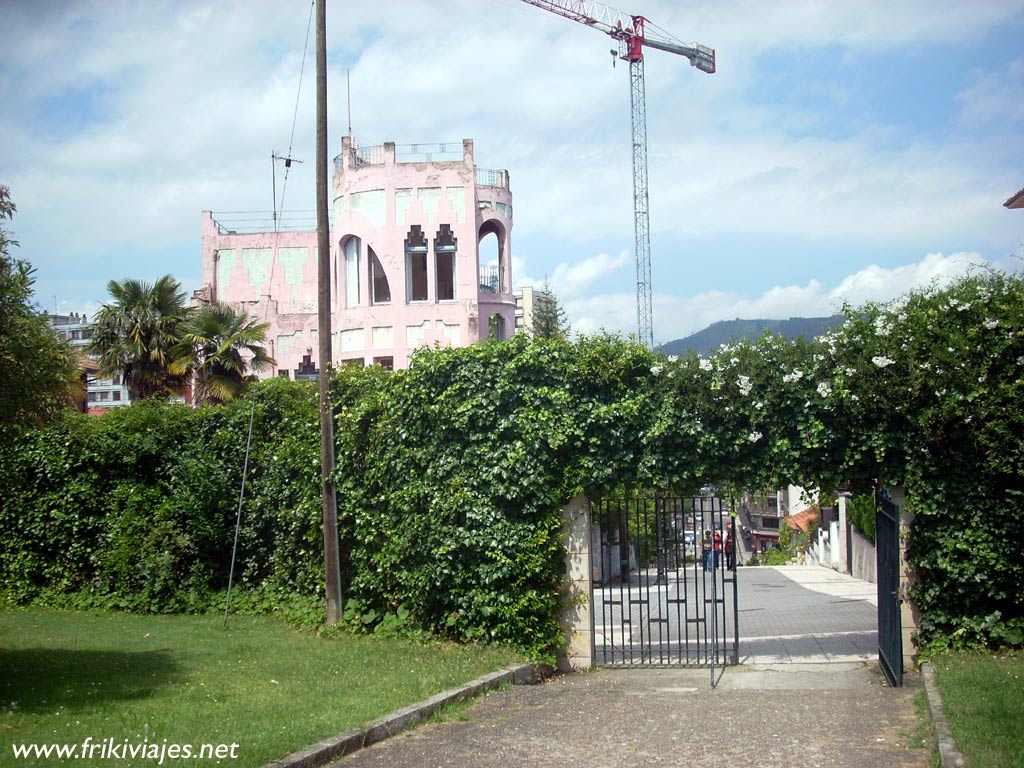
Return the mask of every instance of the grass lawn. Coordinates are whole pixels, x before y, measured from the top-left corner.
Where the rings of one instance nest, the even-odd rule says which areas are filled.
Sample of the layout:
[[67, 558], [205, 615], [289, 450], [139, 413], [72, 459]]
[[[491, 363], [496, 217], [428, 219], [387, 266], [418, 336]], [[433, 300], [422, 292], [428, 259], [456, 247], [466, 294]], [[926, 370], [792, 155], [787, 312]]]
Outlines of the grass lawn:
[[934, 657], [931, 661], [953, 738], [971, 768], [1015, 768], [1024, 764], [1024, 652], [1010, 651], [984, 654], [946, 654]]
[[97, 748], [92, 759], [38, 760], [14, 759], [12, 743], [81, 744], [90, 736], [93, 743], [170, 744], [237, 744], [235, 759], [201, 761], [167, 758], [162, 764], [256, 766], [519, 660], [509, 651], [442, 644], [422, 645], [405, 640], [348, 636], [330, 639], [289, 631], [278, 621], [266, 618], [232, 617], [229, 631], [222, 628], [222, 616], [145, 616], [31, 609], [0, 611], [0, 765], [157, 765], [157, 760], [103, 760]]

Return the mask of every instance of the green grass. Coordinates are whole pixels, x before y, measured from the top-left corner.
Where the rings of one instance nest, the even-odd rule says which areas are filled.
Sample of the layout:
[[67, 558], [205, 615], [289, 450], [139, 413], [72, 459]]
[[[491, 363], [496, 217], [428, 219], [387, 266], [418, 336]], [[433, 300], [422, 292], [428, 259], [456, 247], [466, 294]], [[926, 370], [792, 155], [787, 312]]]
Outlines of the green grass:
[[[287, 630], [280, 622], [268, 618], [234, 617], [225, 631], [220, 616], [147, 616], [26, 609], [0, 611], [0, 765], [31, 765], [29, 760], [14, 758], [12, 743], [80, 744], [91, 736], [95, 744], [113, 738], [115, 744], [132, 743], [237, 744], [238, 759], [220, 762], [238, 767], [256, 766], [520, 660], [510, 651], [445, 644], [423, 644], [392, 638], [342, 636], [330, 639]], [[157, 765], [156, 761], [101, 760], [98, 750], [92, 760], [62, 760], [66, 765]], [[218, 763], [167, 759], [163, 765], [213, 765]]]
[[1024, 738], [1021, 733], [1024, 722], [1024, 652], [1010, 651], [984, 654], [952, 653], [935, 656], [931, 661], [942, 699], [944, 712], [948, 720], [954, 741], [971, 768], [1016, 768], [1024, 765]]

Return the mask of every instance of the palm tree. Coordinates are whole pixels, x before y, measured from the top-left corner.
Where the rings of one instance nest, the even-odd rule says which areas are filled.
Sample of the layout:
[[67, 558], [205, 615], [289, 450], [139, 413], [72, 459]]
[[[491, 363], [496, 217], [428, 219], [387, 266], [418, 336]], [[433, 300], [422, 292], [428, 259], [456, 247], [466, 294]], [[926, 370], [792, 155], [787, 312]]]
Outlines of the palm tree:
[[180, 341], [173, 351], [174, 360], [170, 367], [172, 373], [183, 375], [194, 371], [194, 403], [199, 404], [220, 404], [243, 394], [255, 376], [247, 373], [275, 365], [274, 359], [268, 355], [263, 346], [268, 323], [260, 323], [224, 304], [214, 303], [202, 308], [182, 324]]
[[112, 280], [106, 286], [113, 301], [104, 305], [94, 316], [93, 337], [87, 352], [99, 357], [100, 376], [122, 375], [132, 401], [154, 396], [167, 396], [182, 389], [187, 377], [171, 373], [169, 367], [173, 359], [171, 351], [180, 341], [179, 326], [190, 314], [179, 282], [168, 274], [151, 284], [128, 278], [122, 283]]

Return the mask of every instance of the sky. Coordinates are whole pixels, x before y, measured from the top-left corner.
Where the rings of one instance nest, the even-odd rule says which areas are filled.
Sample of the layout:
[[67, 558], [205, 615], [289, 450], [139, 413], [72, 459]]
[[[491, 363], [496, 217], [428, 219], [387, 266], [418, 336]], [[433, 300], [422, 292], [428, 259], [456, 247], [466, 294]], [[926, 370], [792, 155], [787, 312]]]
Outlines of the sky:
[[[643, 15], [675, 38], [716, 48], [717, 73], [706, 75], [671, 53], [648, 49], [645, 57], [654, 338], [659, 343], [686, 336], [718, 320], [829, 315], [848, 302], [880, 301], [987, 266], [1014, 271], [1024, 268], [1024, 212], [1002, 206], [1024, 183], [1024, 0], [845, 0], [714, 0], [613, 0], [624, 11]], [[107, 299], [107, 281], [173, 275], [190, 292], [199, 287], [201, 272], [200, 211], [269, 211], [275, 199], [293, 221], [312, 216], [315, 200], [315, 69], [309, 0], [81, 0], [0, 0], [0, 184], [8, 186], [18, 210], [9, 228], [36, 271], [36, 302], [49, 312], [93, 312]], [[628, 64], [612, 65], [612, 41], [599, 32], [516, 0], [327, 0], [329, 155], [335, 156], [348, 129], [346, 74], [350, 87], [352, 133], [361, 145], [473, 141], [479, 167], [509, 170], [513, 197], [512, 266], [516, 285], [551, 285], [576, 332], [637, 332]], [[274, 152], [304, 161], [287, 171], [270, 160]]]

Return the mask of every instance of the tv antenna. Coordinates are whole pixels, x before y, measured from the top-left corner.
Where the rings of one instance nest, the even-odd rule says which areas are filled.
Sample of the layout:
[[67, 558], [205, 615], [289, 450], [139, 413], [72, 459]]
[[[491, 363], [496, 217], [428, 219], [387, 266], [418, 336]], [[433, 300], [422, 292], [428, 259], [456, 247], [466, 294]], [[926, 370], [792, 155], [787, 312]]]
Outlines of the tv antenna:
[[284, 160], [285, 172], [285, 179], [284, 184], [287, 185], [287, 176], [292, 164], [297, 163], [301, 164], [303, 161], [295, 159], [289, 156], [277, 156], [276, 151], [272, 151], [272, 172], [273, 198], [273, 217], [274, 231], [278, 232], [277, 204], [276, 195], [276, 163], [280, 160]]

